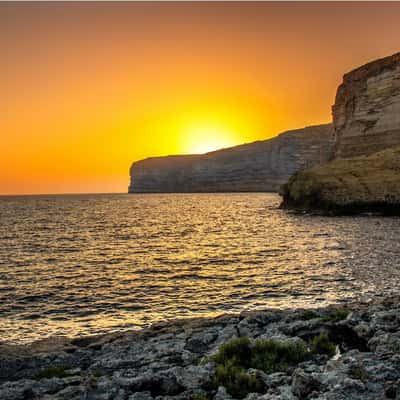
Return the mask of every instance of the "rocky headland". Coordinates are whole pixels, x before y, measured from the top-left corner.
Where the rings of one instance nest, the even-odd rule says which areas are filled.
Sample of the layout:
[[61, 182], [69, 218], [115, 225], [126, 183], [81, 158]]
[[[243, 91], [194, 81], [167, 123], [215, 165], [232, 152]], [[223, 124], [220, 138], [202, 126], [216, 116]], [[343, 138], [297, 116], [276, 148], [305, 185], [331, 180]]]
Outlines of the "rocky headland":
[[399, 158], [400, 140], [400, 53], [369, 63], [345, 75], [337, 93], [333, 113], [335, 160], [324, 166], [302, 170], [295, 174], [284, 187], [282, 207], [299, 210], [334, 214], [368, 212], [387, 214], [400, 214], [400, 162]]
[[129, 193], [186, 192], [277, 192], [293, 173], [307, 167], [326, 163], [332, 156], [332, 145], [333, 129], [331, 124], [326, 124], [285, 132], [271, 139], [237, 146], [199, 155], [181, 155], [150, 158], [133, 163], [130, 170], [131, 182], [129, 188]]
[[344, 75], [343, 80], [337, 91], [335, 102], [332, 108], [333, 123], [335, 132], [336, 157], [345, 158], [363, 155], [368, 155], [386, 148], [400, 145], [400, 53], [392, 55], [366, 64]]
[[[338, 89], [332, 110], [333, 124], [314, 126], [283, 133], [272, 139], [238, 146], [201, 155], [157, 157], [134, 162], [130, 170], [131, 182], [128, 192], [135, 193], [158, 192], [194, 192], [281, 191], [282, 184], [283, 202], [281, 207], [309, 211], [315, 211], [331, 213], [374, 212], [399, 214], [400, 190], [397, 169], [398, 150], [382, 151], [400, 145], [400, 52], [391, 56], [368, 63], [344, 75], [343, 82]], [[324, 165], [335, 159], [342, 159], [331, 164]], [[360, 156], [369, 156], [378, 153], [373, 157], [356, 158]]]
[[400, 399], [400, 296], [393, 295], [370, 301], [347, 303], [317, 309], [275, 310], [244, 312], [239, 315], [224, 315], [214, 318], [201, 318], [160, 323], [147, 329], [103, 336], [70, 339], [64, 338], [50, 338], [28, 345], [0, 345], [0, 399], [5, 400], [39, 399], [48, 400], [75, 400], [82, 399], [105, 400], [131, 400], [174, 399], [203, 400], [207, 399], [226, 400], [234, 398], [252, 400], [357, 400]]

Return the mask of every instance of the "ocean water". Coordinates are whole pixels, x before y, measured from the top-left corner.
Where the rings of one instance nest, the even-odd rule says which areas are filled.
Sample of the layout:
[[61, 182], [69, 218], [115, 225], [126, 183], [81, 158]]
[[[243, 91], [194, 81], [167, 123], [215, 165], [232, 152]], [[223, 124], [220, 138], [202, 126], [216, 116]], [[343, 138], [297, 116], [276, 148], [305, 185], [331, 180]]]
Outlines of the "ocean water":
[[400, 285], [400, 219], [372, 217], [323, 217], [291, 214], [278, 209], [280, 197], [273, 194], [178, 194], [38, 196], [0, 197], [0, 341], [27, 342], [52, 335], [78, 336], [142, 327], [161, 320], [199, 316], [271, 307], [316, 306], [353, 298], [377, 296]]

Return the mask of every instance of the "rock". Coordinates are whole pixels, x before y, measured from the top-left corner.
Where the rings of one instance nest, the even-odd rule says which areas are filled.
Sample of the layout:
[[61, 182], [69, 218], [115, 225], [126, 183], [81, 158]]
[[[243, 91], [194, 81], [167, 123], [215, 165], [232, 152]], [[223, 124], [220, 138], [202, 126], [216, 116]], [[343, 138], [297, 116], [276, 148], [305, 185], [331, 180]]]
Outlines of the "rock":
[[336, 137], [336, 156], [340, 158], [371, 154], [389, 147], [400, 145], [400, 52], [391, 56], [368, 63], [344, 75], [343, 82], [338, 88], [334, 106], [332, 107], [334, 128]]
[[[213, 380], [216, 366], [211, 359], [205, 365], [197, 363], [201, 359], [205, 360], [239, 331], [247, 332], [252, 341], [262, 338], [278, 340], [299, 340], [298, 335], [302, 336], [306, 343], [317, 332], [326, 330], [341, 347], [342, 351], [337, 357], [331, 359], [315, 355], [287, 370], [269, 374], [257, 369], [246, 368], [245, 372], [250, 376], [257, 376], [264, 384], [263, 393], [248, 394], [246, 400], [298, 400], [307, 398], [311, 400], [372, 400], [389, 398], [400, 399], [400, 345], [400, 296], [393, 295], [367, 303], [352, 303], [345, 306], [349, 313], [347, 317], [335, 322], [323, 320], [322, 316], [329, 315], [333, 309], [329, 307], [313, 311], [317, 317], [310, 320], [303, 320], [304, 311], [287, 310], [247, 312], [237, 315], [169, 322], [139, 331], [126, 332], [97, 338], [95, 342], [103, 344], [99, 350], [93, 350], [89, 345], [81, 346], [72, 356], [63, 350], [69, 347], [67, 338], [62, 348], [47, 348], [44, 353], [45, 343], [36, 353], [35, 344], [16, 346], [3, 352], [0, 365], [4, 373], [0, 386], [0, 400], [25, 400], [39, 398], [45, 400], [197, 400], [216, 398], [222, 400], [230, 400], [236, 397], [227, 393], [225, 387], [215, 388]], [[43, 367], [55, 360], [59, 361], [68, 359], [73, 363], [64, 369], [68, 376], [37, 379], [27, 379], [22, 377], [41, 371]], [[26, 359], [26, 363], [13, 363], [14, 359]], [[6, 366], [18, 364], [18, 372]]]
[[116, 375], [114, 379], [115, 384], [131, 392], [137, 392], [150, 391], [152, 396], [165, 395], [176, 395], [184, 391], [184, 387], [178, 382], [177, 375], [180, 375], [173, 369], [169, 369], [169, 370], [157, 373], [154, 373], [150, 371], [135, 377], [127, 377]]
[[247, 191], [278, 191], [280, 187], [294, 172], [309, 166], [327, 162], [331, 157], [333, 149], [332, 144], [333, 131], [331, 123], [285, 132], [274, 138], [207, 153], [203, 155], [182, 155], [150, 158], [133, 163], [130, 170], [131, 182], [129, 189], [129, 193], [152, 192], [224, 192]]
[[295, 173], [282, 190], [283, 200], [281, 207], [304, 211], [320, 212], [330, 214], [351, 214], [369, 212], [384, 214], [400, 214], [400, 52], [392, 56], [371, 62], [344, 75], [343, 82], [338, 89], [333, 110], [334, 140], [334, 160], [325, 165], [312, 167]]
[[130, 396], [128, 400], [153, 400], [153, 397], [152, 397], [150, 392], [148, 391], [144, 391], [146, 392], [138, 392]]
[[306, 373], [301, 369], [296, 369], [293, 374], [292, 384], [291, 388], [294, 395], [295, 395], [300, 399], [306, 399], [311, 392], [319, 390], [320, 384], [311, 374]]
[[323, 166], [313, 168], [296, 173], [289, 181], [284, 190], [282, 207], [307, 211], [314, 211], [332, 214], [351, 214], [363, 212], [371, 212], [383, 214], [400, 214], [400, 146], [392, 149], [387, 149], [369, 156], [362, 156], [349, 159], [336, 160]]
[[229, 395], [226, 390], [223, 386], [219, 386], [217, 391], [216, 396], [215, 394], [214, 400], [231, 400], [232, 398], [233, 397]]

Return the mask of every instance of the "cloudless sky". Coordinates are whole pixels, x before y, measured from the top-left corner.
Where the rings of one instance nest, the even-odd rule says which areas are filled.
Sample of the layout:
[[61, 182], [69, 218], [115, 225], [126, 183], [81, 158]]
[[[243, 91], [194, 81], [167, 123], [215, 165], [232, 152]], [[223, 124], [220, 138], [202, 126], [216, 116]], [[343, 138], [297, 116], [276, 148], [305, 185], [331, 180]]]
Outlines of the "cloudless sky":
[[129, 181], [129, 167], [133, 161], [150, 156], [200, 152], [270, 137], [286, 130], [330, 121], [335, 93], [344, 73], [366, 62], [400, 51], [400, 3], [260, 2], [223, 2], [45, 3], [4, 3], [0, 4], [0, 124], [1, 146], [0, 169], [0, 193], [126, 192]]

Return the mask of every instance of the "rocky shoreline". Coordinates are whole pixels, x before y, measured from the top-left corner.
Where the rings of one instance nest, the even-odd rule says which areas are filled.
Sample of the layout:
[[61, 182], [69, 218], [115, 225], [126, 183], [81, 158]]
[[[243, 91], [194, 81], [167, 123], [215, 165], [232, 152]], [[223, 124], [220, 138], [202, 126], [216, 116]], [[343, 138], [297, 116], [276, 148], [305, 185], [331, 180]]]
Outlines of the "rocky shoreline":
[[160, 323], [146, 329], [115, 334], [71, 339], [63, 338], [50, 338], [28, 345], [0, 345], [0, 400], [36, 399], [87, 399], [112, 400], [190, 399], [194, 400], [244, 398], [248, 400], [297, 399], [331, 400], [352, 399], [400, 399], [400, 295], [392, 295], [368, 301], [348, 303], [310, 310], [297, 309], [244, 312], [238, 315], [225, 315], [214, 318], [201, 318]]

